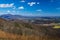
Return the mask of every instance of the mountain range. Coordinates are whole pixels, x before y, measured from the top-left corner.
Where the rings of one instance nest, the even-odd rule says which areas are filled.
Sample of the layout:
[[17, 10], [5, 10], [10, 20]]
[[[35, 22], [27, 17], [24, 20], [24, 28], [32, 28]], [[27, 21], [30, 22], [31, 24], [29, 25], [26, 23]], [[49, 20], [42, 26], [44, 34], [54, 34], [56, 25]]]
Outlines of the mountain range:
[[3, 14], [5, 15], [0, 15], [0, 17], [8, 20], [15, 19], [55, 19], [53, 18], [58, 19], [60, 18], [59, 16], [50, 16], [46, 17], [45, 15], [45, 17], [39, 16], [25, 16], [17, 15], [7, 14]]

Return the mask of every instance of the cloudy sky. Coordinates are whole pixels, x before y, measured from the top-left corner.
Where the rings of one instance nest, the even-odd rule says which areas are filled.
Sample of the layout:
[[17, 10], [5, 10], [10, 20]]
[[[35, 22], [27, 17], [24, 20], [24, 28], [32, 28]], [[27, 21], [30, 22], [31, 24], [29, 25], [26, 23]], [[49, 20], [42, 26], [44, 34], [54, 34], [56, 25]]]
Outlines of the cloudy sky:
[[0, 0], [0, 15], [5, 14], [10, 14], [17, 15], [30, 16], [60, 16], [60, 0]]

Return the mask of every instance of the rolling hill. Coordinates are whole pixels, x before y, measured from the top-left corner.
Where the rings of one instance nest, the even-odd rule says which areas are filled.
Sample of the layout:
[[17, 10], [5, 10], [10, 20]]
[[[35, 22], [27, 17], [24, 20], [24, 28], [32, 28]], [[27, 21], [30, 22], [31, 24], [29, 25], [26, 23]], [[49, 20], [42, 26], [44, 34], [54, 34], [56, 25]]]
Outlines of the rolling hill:
[[[15, 39], [17, 40], [18, 39], [18, 40], [21, 39], [22, 40], [22, 39], [24, 40], [25, 39], [25, 40], [28, 40], [29, 39], [29, 40], [33, 40], [34, 39], [34, 40], [37, 40], [38, 39], [38, 40], [60, 40], [59, 36], [60, 37], [60, 29], [55, 29], [53, 28], [53, 25], [48, 25], [48, 26], [45, 26], [41, 24], [34, 24], [35, 23], [27, 22], [23, 20], [15, 19], [14, 18], [18, 18], [16, 16], [13, 16], [13, 15], [8, 15], [8, 16], [5, 15], [5, 16], [4, 15], [0, 17], [0, 34], [2, 34], [0, 35], [1, 38], [13, 38], [15, 40]], [[10, 18], [13, 18], [15, 21], [11, 21]], [[9, 20], [6, 20], [7, 17]], [[8, 36], [6, 37], [6, 35]], [[21, 17], [19, 16], [19, 17]], [[16, 39], [16, 38], [18, 38]], [[9, 17], [9, 18], [8, 17]], [[1, 35], [2, 35], [2, 36]], [[11, 37], [12, 36], [12, 37]]]

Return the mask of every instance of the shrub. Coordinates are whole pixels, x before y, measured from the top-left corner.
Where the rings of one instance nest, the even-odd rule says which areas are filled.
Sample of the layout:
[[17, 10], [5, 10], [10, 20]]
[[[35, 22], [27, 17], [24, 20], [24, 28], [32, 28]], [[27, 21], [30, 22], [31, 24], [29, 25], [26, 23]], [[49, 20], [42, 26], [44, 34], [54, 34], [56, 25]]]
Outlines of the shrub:
[[16, 21], [14, 24], [15, 27], [19, 27], [20, 26]]
[[25, 25], [25, 27], [32, 29], [34, 28], [31, 27], [33, 26], [27, 23], [23, 24]]

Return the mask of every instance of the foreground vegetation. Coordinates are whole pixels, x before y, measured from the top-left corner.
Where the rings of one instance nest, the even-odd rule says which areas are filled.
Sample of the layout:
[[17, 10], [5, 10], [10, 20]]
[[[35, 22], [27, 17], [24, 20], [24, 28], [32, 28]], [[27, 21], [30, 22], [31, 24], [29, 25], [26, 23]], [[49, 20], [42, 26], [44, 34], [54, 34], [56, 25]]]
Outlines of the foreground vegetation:
[[60, 40], [60, 29], [58, 29], [52, 28], [56, 25], [50, 24], [35, 24], [28, 22], [27, 23], [19, 20], [20, 21], [9, 21], [2, 19], [0, 19], [0, 40]]

